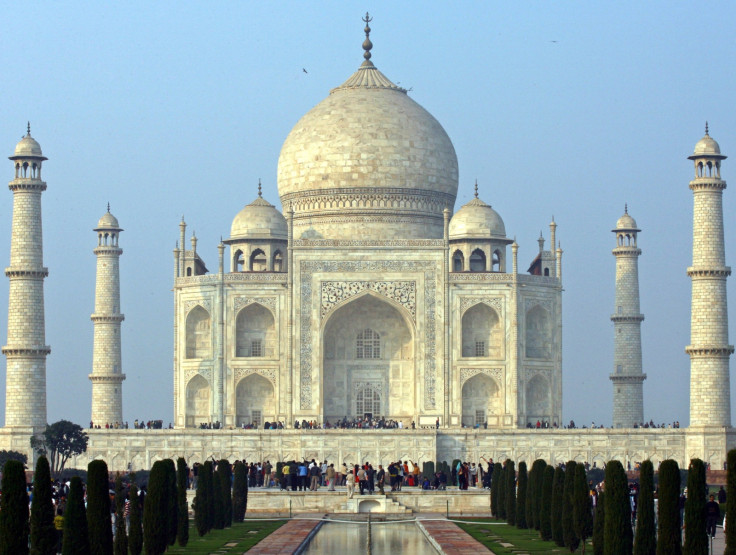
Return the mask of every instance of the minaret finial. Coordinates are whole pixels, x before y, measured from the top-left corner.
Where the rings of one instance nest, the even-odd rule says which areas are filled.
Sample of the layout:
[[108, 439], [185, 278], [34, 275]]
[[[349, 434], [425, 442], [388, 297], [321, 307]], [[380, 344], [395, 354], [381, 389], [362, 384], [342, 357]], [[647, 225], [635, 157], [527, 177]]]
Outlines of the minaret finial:
[[258, 195], [260, 199], [262, 196], [262, 189], [261, 180], [259, 177], [258, 184]]
[[107, 212], [110, 213], [110, 204], [108, 201], [107, 206]]
[[475, 191], [474, 195], [476, 199], [479, 197], [478, 192], [478, 184], [477, 179], [476, 177], [475, 184]]
[[365, 51], [363, 55], [365, 60], [364, 65], [369, 66], [373, 66], [372, 62], [370, 62], [371, 54], [370, 50], [371, 50], [373, 45], [369, 37], [371, 30], [369, 23], [373, 20], [366, 11], [366, 16], [362, 19], [366, 24], [364, 30], [366, 37], [362, 45], [362, 47]]
[[706, 120], [705, 125], [705, 134], [706, 136], [710, 134], [709, 133], [708, 123]]
[[30, 122], [29, 120], [27, 123], [27, 134], [29, 137], [31, 133]]
[[625, 203], [625, 214], [628, 214], [628, 205], [629, 204]]

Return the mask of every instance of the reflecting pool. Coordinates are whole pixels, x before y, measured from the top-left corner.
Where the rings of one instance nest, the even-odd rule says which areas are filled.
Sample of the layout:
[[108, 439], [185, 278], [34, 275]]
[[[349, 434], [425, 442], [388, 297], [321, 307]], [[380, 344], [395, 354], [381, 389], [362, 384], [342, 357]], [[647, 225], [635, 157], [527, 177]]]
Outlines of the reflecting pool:
[[[372, 555], [395, 555], [399, 553], [410, 553], [414, 555], [437, 555], [437, 551], [415, 523], [397, 523], [373, 522], [371, 526]], [[323, 524], [302, 553], [307, 554], [314, 554], [337, 553], [342, 554], [367, 553], [368, 526], [364, 523], [328, 523]]]

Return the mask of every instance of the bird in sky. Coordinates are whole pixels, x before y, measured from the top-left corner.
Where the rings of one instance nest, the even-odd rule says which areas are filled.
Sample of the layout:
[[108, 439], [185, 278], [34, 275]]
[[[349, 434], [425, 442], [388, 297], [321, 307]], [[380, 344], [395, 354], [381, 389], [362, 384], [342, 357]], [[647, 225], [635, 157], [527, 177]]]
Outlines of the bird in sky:
[[309, 72], [304, 68], [303, 67], [303, 72], [306, 74]]

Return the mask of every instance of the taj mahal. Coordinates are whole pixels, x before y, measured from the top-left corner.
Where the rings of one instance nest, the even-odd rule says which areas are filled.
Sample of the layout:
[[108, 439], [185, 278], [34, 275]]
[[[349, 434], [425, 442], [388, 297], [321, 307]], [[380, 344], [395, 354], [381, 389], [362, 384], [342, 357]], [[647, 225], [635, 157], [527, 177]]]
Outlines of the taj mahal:
[[[694, 199], [693, 264], [686, 270], [692, 281], [690, 424], [687, 429], [642, 429], [644, 403], [638, 268], [640, 227], [626, 208], [615, 224], [610, 247], [615, 260], [614, 360], [610, 362], [614, 404], [613, 429], [562, 429], [562, 330], [563, 253], [554, 218], [531, 259], [519, 260], [516, 240], [476, 183], [474, 198], [455, 210], [459, 165], [453, 144], [440, 123], [372, 63], [370, 29], [366, 18], [363, 61], [357, 70], [297, 122], [283, 143], [277, 169], [280, 208], [259, 191], [233, 218], [229, 236], [203, 252], [183, 218], [173, 236], [173, 430], [89, 429], [89, 450], [72, 462], [79, 466], [103, 457], [111, 469], [146, 468], [161, 458], [183, 456], [189, 461], [219, 458], [277, 461], [303, 457], [338, 461], [367, 459], [384, 464], [397, 458], [416, 460], [478, 460], [481, 455], [498, 459], [596, 462], [676, 459], [681, 465], [696, 456], [720, 469], [736, 439], [730, 414], [728, 332], [722, 202], [721, 162], [726, 158], [707, 130], [690, 157], [696, 171], [689, 185]], [[30, 452], [29, 437], [46, 426], [46, 355], [43, 285], [48, 271], [43, 265], [41, 206], [43, 152], [29, 130], [10, 157], [15, 173], [9, 185], [13, 198], [8, 326], [5, 425], [0, 431], [0, 448]], [[121, 339], [126, 329], [120, 299], [121, 224], [108, 208], [95, 227], [97, 267], [94, 314], [91, 422], [122, 422], [124, 379]], [[401, 423], [402, 430], [297, 429], [294, 422], [334, 423], [342, 419], [382, 418]], [[537, 421], [551, 425], [547, 431], [529, 430]], [[284, 429], [263, 429], [280, 422]]]

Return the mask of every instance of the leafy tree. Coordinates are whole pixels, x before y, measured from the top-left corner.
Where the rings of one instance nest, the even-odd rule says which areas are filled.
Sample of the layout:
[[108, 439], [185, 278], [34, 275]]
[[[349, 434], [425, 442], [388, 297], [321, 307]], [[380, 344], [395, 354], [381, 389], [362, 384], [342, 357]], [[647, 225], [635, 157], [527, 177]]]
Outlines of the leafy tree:
[[40, 456], [36, 464], [33, 485], [33, 498], [31, 503], [30, 532], [31, 547], [30, 551], [31, 555], [56, 555], [57, 534], [54, 525], [54, 509], [52, 498], [50, 468], [46, 457]]
[[32, 436], [30, 440], [31, 446], [37, 454], [48, 456], [52, 475], [56, 477], [60, 476], [69, 458], [82, 454], [87, 450], [88, 436], [80, 426], [66, 420], [61, 420], [53, 424], [47, 425], [45, 431], [39, 436]]
[[541, 484], [542, 493], [539, 516], [540, 520], [540, 534], [542, 539], [546, 541], [551, 540], [551, 507], [552, 489], [555, 470], [550, 464], [545, 467]]
[[27, 455], [23, 453], [17, 451], [11, 450], [0, 450], [0, 468], [4, 468], [5, 463], [9, 460], [14, 460], [19, 461], [25, 465], [27, 464]]
[[8, 460], [3, 468], [2, 485], [2, 497], [0, 501], [0, 555], [28, 555], [29, 518], [28, 499], [25, 474], [23, 463], [16, 460]]
[[126, 493], [122, 478], [118, 473], [115, 483], [115, 532], [113, 548], [114, 555], [128, 555], [128, 539], [126, 530], [125, 513]]
[[687, 490], [688, 494], [685, 505], [685, 533], [684, 552], [690, 554], [708, 554], [709, 548], [706, 527], [706, 519], [705, 510], [707, 492], [706, 481], [706, 469], [702, 459], [691, 459], [688, 473]]
[[172, 459], [165, 459], [164, 462], [166, 469], [166, 499], [165, 497], [167, 520], [167, 539], [168, 545], [172, 545], [176, 542], [179, 514], [178, 516], [177, 489], [177, 482], [176, 469]]
[[129, 492], [130, 509], [129, 520], [129, 526], [128, 545], [131, 555], [140, 555], [143, 547], [143, 539], [141, 505], [138, 490], [134, 476], [131, 476], [131, 486]]
[[236, 523], [243, 522], [246, 510], [247, 480], [247, 471], [244, 464], [237, 460], [234, 466], [234, 477], [232, 497], [233, 513], [233, 518]]
[[634, 544], [634, 555], [656, 555], [656, 534], [654, 508], [654, 486], [653, 465], [650, 460], [645, 460], [640, 467], [640, 489], [638, 497], [637, 512], [636, 532]]
[[517, 485], [517, 496], [516, 519], [516, 526], [520, 529], [527, 529], [526, 510], [527, 488], [528, 484], [527, 467], [526, 462], [522, 461], [519, 465]]
[[604, 555], [605, 551], [605, 544], [604, 540], [605, 536], [605, 495], [602, 491], [598, 496], [595, 513], [593, 532], [593, 541], [594, 555]]
[[209, 531], [208, 520], [208, 498], [207, 469], [206, 464], [200, 466], [198, 476], [198, 480], [195, 498], [193, 502], [193, 507], [195, 518], [195, 524], [199, 537], [203, 536]]
[[499, 487], [502, 476], [502, 465], [499, 463], [494, 463], [494, 470], [492, 475], [491, 494], [491, 500], [492, 516], [498, 519], [500, 514], [499, 507]]
[[562, 514], [561, 518], [563, 534], [564, 544], [571, 552], [575, 551], [579, 544], [579, 539], [576, 534], [574, 525], [573, 504], [576, 468], [577, 464], [572, 460], [566, 463], [562, 502]]
[[229, 460], [223, 459], [218, 462], [217, 468], [220, 478], [221, 492], [216, 492], [222, 496], [223, 514], [223, 527], [231, 527], [233, 519], [232, 506], [232, 494], [231, 490], [232, 476], [232, 472]]
[[87, 509], [86, 513], [88, 526], [90, 552], [94, 554], [108, 554], [112, 552], [113, 544], [110, 514], [111, 512], [108, 479], [108, 471], [106, 463], [102, 460], [92, 460], [88, 466], [87, 499]]
[[179, 457], [177, 461], [177, 511], [178, 515], [177, 534], [177, 539], [179, 546], [184, 547], [187, 545], [189, 537], [189, 523], [187, 497], [188, 475], [188, 469], [184, 458]]
[[65, 511], [64, 510], [63, 532], [62, 555], [89, 555], [90, 551], [86, 513], [84, 502], [84, 496], [82, 482], [79, 477], [72, 477], [70, 481], [70, 488]]
[[506, 460], [506, 482], [505, 486], [506, 500], [506, 520], [508, 525], [515, 526], [516, 522], [516, 478], [515, 463], [510, 460]]
[[221, 476], [219, 472], [215, 472], [212, 478], [212, 491], [214, 495], [213, 529], [219, 530], [224, 528], [224, 510], [222, 492]]
[[632, 552], [633, 537], [631, 525], [631, 509], [628, 486], [628, 480], [623, 467], [620, 461], [612, 460], [606, 465], [605, 478], [605, 521], [604, 534], [605, 554], [610, 555], [626, 554]]
[[147, 494], [145, 498], [143, 516], [144, 546], [146, 555], [160, 555], [166, 551], [168, 543], [168, 504], [167, 495], [168, 491], [167, 482], [168, 475], [166, 462], [162, 461], [156, 461], [151, 469]]
[[[678, 464], [673, 460], [665, 460], [660, 464], [659, 473], [658, 524], [657, 555], [681, 555], [681, 533], [679, 519], [680, 474]], [[606, 539], [608, 543], [608, 534]]]
[[723, 555], [736, 555], [736, 449], [731, 449], [727, 455], [727, 487], [726, 510], [726, 521], [724, 525], [726, 529], [726, 548]]
[[562, 522], [563, 501], [563, 497], [565, 478], [565, 470], [560, 466], [556, 466], [553, 481], [551, 508], [551, 525], [552, 539], [558, 546], [563, 547], [565, 546]]
[[593, 526], [591, 508], [591, 499], [589, 493], [588, 485], [586, 481], [586, 473], [583, 465], [577, 464], [575, 468], [575, 472], [573, 494], [573, 517], [575, 534], [582, 545], [582, 552], [585, 553], [586, 541], [591, 535]]

